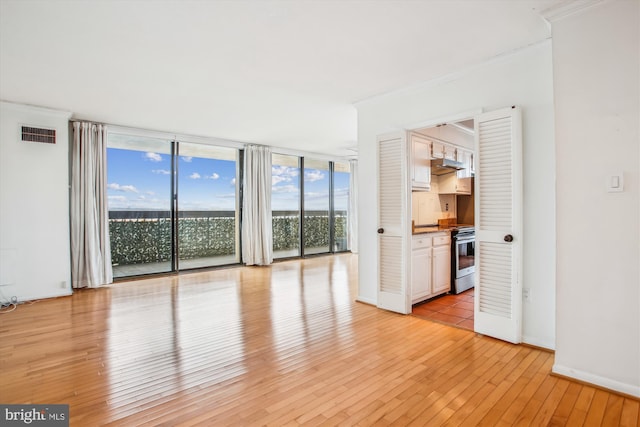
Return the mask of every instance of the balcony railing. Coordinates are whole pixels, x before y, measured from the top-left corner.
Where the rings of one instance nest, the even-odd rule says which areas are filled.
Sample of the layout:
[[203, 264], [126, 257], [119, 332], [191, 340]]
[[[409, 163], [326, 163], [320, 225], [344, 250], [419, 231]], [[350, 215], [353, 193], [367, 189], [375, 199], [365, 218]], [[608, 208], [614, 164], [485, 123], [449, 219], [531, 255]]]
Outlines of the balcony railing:
[[[113, 265], [125, 265], [166, 262], [171, 261], [171, 220], [169, 211], [126, 211], [109, 211], [109, 225], [112, 261]], [[178, 221], [178, 243], [181, 260], [234, 255], [236, 248], [236, 220], [234, 211], [180, 211]], [[289, 251], [299, 248], [299, 213], [295, 211], [272, 211], [273, 251]], [[304, 230], [305, 248], [329, 247], [329, 217], [327, 211], [306, 211], [304, 217], [305, 225]], [[347, 211], [336, 211], [334, 225], [335, 251], [346, 250], [347, 224]]]

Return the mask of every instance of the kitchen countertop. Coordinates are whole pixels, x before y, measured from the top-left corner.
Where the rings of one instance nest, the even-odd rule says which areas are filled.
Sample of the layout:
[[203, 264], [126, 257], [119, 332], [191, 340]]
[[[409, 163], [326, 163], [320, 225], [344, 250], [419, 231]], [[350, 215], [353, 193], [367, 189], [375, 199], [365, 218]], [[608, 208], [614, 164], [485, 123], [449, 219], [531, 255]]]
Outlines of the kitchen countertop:
[[455, 227], [446, 227], [432, 226], [429, 226], [425, 227], [415, 227], [412, 234], [416, 235], [417, 234], [431, 233], [438, 232], [445, 232], [450, 231], [450, 230]]
[[456, 225], [442, 226], [417, 226], [414, 228], [412, 233], [413, 235], [420, 234], [439, 232], [450, 232], [450, 231], [460, 227], [473, 227], [473, 225], [455, 224]]

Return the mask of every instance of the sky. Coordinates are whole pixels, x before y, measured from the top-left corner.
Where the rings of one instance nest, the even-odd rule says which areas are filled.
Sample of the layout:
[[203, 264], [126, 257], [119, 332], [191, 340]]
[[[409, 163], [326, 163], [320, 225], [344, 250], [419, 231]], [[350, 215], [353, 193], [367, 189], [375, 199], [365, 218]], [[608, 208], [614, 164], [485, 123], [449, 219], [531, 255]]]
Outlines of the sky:
[[[107, 148], [107, 195], [110, 210], [169, 210], [171, 186], [171, 155], [150, 151], [142, 151], [117, 148]], [[180, 156], [178, 162], [178, 205], [180, 210], [234, 210], [236, 205], [236, 161], [187, 156]], [[272, 210], [299, 210], [299, 168], [284, 166], [272, 165]], [[305, 191], [305, 209], [310, 210], [328, 210], [329, 170], [305, 169], [304, 177]], [[335, 210], [346, 210], [348, 206], [349, 173], [335, 172], [334, 177]]]

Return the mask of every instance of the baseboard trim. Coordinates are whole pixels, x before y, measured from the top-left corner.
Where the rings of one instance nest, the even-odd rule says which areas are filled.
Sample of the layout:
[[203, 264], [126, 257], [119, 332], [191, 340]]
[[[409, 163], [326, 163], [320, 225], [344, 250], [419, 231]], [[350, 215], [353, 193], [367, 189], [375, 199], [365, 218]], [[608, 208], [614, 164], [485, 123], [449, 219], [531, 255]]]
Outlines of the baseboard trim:
[[552, 368], [552, 374], [581, 382], [607, 390], [628, 396], [636, 399], [640, 399], [640, 386], [624, 383], [597, 375], [568, 367], [562, 365], [554, 364]]
[[366, 298], [359, 296], [358, 296], [355, 301], [361, 303], [363, 303], [369, 305], [376, 306], [377, 308], [377, 302], [371, 299]]
[[525, 344], [529, 345], [529, 346], [554, 352], [555, 351], [555, 347], [554, 343], [548, 342], [535, 338], [536, 337], [523, 336], [521, 341]]

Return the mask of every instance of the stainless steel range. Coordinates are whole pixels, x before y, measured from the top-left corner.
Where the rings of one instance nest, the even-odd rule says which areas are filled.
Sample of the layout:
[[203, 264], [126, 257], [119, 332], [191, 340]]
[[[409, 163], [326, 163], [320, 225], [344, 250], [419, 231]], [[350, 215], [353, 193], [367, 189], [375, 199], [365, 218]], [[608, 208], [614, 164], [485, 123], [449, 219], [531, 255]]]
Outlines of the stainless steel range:
[[475, 273], [475, 231], [474, 227], [459, 227], [451, 231], [451, 238], [452, 243], [451, 258], [451, 275], [451, 294], [457, 294], [474, 287]]

